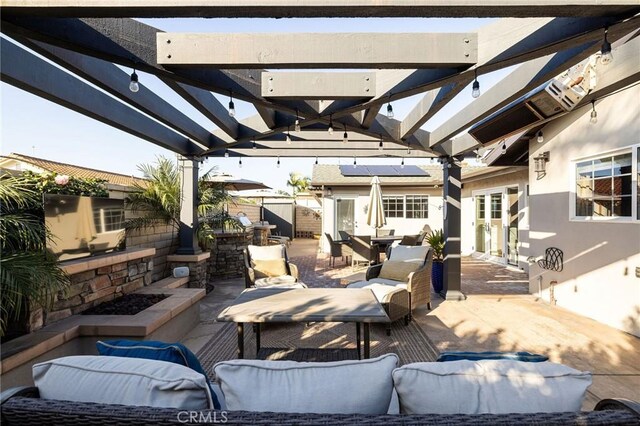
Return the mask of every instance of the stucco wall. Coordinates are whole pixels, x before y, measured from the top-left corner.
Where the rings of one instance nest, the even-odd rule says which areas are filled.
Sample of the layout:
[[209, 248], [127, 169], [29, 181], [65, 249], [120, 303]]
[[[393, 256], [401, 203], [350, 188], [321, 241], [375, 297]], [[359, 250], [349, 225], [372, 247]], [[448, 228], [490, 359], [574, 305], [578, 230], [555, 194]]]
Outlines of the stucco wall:
[[[463, 255], [471, 255], [476, 251], [475, 242], [475, 205], [473, 197], [474, 191], [495, 189], [502, 190], [503, 187], [518, 187], [518, 267], [528, 272], [528, 266], [527, 258], [529, 255], [529, 219], [528, 202], [526, 192], [526, 186], [529, 178], [527, 169], [522, 169], [497, 176], [467, 181], [463, 181], [463, 185], [461, 197], [462, 208], [461, 227], [461, 251]], [[506, 202], [503, 206], [506, 211]], [[502, 173], [500, 170], [495, 173]]]
[[640, 337], [640, 279], [635, 274], [636, 268], [640, 267], [640, 221], [622, 223], [570, 220], [570, 196], [573, 171], [571, 161], [640, 143], [640, 87], [635, 87], [597, 102], [598, 122], [592, 125], [589, 120], [590, 108], [582, 108], [544, 127], [545, 142], [541, 144], [532, 141], [529, 148], [530, 160], [533, 164], [533, 157], [545, 151], [551, 152], [546, 175], [538, 181], [531, 166], [530, 177], [530, 242], [532, 255], [541, 256], [547, 247], [555, 246], [564, 251], [564, 270], [560, 272], [544, 271], [534, 264], [530, 271], [530, 293], [538, 293], [538, 280], [541, 276], [541, 297], [550, 302], [550, 281], [557, 281], [553, 293], [557, 304], [583, 315], [636, 335]]
[[[429, 195], [429, 210], [427, 219], [387, 218], [387, 224], [381, 229], [395, 229], [395, 235], [409, 235], [418, 234], [426, 223], [434, 230], [441, 229], [443, 225], [442, 209], [437, 207], [442, 206], [442, 189], [410, 187], [386, 187], [382, 186], [382, 196], [407, 195]], [[356, 223], [355, 234], [364, 235], [375, 235], [375, 229], [366, 223], [370, 192], [371, 188], [367, 187], [343, 187], [339, 188], [333, 187], [331, 196], [326, 196], [323, 200], [323, 212], [322, 216], [323, 226], [323, 233], [334, 234], [335, 208], [335, 201], [342, 196], [346, 198], [355, 197], [355, 219]], [[323, 246], [323, 251], [328, 252], [329, 248], [325, 236], [321, 239]]]

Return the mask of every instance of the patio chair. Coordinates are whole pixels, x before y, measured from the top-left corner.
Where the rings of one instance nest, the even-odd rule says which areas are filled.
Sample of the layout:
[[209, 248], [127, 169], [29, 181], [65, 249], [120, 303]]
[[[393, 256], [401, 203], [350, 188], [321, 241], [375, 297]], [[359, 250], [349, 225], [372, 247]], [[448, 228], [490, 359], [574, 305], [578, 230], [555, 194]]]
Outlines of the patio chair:
[[345, 264], [348, 262], [349, 258], [353, 253], [352, 249], [348, 243], [333, 240], [333, 239], [329, 233], [324, 233], [330, 245], [330, 253], [329, 264], [335, 266], [335, 257], [341, 257]]
[[377, 230], [377, 235], [378, 237], [389, 236], [394, 236], [395, 232], [395, 229], [381, 229]]
[[413, 246], [418, 245], [417, 242], [419, 238], [419, 235], [405, 235], [400, 242], [399, 245]]
[[[399, 246], [391, 249], [389, 259], [380, 264], [369, 267], [366, 273], [366, 281], [361, 281], [349, 284], [347, 288], [368, 288], [372, 290], [385, 309], [392, 322], [404, 317], [407, 324], [411, 319], [412, 313], [416, 308], [425, 305], [431, 310], [430, 289], [430, 280], [433, 254], [431, 248], [426, 246]], [[387, 327], [387, 334], [390, 335], [390, 323]]]
[[371, 238], [370, 234], [365, 236], [351, 236], [352, 262], [352, 267], [359, 262], [364, 262], [368, 265], [380, 262], [379, 261], [379, 252], [378, 245], [371, 242]]
[[263, 246], [249, 245], [243, 252], [244, 263], [245, 283], [246, 288], [256, 287], [263, 288], [280, 288], [284, 287], [297, 288], [306, 288], [305, 284], [298, 282], [299, 273], [296, 265], [288, 261], [286, 247], [283, 243], [279, 245]]

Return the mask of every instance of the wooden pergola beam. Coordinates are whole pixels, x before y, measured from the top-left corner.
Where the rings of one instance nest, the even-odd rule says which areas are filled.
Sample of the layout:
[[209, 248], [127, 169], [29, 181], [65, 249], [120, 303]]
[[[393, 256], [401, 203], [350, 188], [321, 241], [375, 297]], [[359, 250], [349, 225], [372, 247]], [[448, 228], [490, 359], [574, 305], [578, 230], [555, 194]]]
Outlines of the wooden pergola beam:
[[[294, 149], [288, 148], [280, 149], [264, 148], [255, 150], [248, 148], [229, 148], [228, 152], [231, 157], [239, 156], [248, 157], [295, 157], [312, 158], [317, 156], [321, 158], [332, 157], [348, 157], [353, 158], [354, 154], [358, 158], [367, 157], [390, 158], [434, 158], [436, 155], [423, 151], [412, 151], [411, 155], [407, 155], [406, 150], [400, 149], [389, 149], [381, 152], [376, 149], [360, 149], [356, 151], [345, 149], [318, 149], [311, 152], [306, 149]], [[224, 150], [217, 150], [214, 155], [209, 155], [219, 157], [223, 156]]]
[[101, 122], [177, 153], [188, 156], [201, 154], [203, 149], [179, 134], [95, 88], [90, 86], [59, 68], [2, 38], [0, 42], [0, 57], [2, 64], [0, 75], [2, 81]]
[[298, 99], [331, 100], [349, 98], [371, 98], [375, 96], [376, 72], [370, 72], [265, 72], [262, 75], [262, 96], [266, 98], [291, 99]]
[[[449, 68], [475, 64], [478, 56], [476, 34], [472, 33], [169, 33], [157, 32], [157, 63], [166, 66], [202, 66], [226, 69], [245, 68], [291, 68], [295, 69], [310, 68], [388, 68], [392, 69], [409, 68]], [[309, 77], [304, 75], [297, 78]]]
[[84, 4], [77, 0], [3, 0], [4, 13], [38, 16], [105, 17], [122, 17], [126, 16], [147, 17], [213, 17], [236, 18], [240, 17], [259, 18], [328, 17], [514, 17], [520, 18], [544, 16], [602, 16], [623, 13], [638, 7], [636, 0], [587, 0], [577, 3], [558, 0], [543, 0], [535, 3], [525, 0], [514, 0], [507, 2], [500, 0], [471, 1], [467, 0], [415, 0], [408, 2], [404, 0], [352, 0], [348, 2], [340, 0], [287, 0], [283, 1], [261, 0], [232, 1], [224, 0], [203, 0], [191, 1], [186, 5], [177, 7], [175, 1], [167, 0], [93, 0]]

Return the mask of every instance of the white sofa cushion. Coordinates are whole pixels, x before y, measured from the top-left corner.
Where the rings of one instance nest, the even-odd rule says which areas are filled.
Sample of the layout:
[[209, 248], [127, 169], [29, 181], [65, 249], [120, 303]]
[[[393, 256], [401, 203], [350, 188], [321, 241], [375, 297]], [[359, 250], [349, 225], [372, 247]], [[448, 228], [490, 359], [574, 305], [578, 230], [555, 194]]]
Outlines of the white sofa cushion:
[[35, 364], [32, 369], [34, 382], [40, 391], [40, 398], [71, 401], [158, 407], [164, 407], [194, 410], [214, 408], [207, 380], [203, 375], [187, 367], [169, 362], [136, 358], [105, 356], [69, 356]]
[[279, 245], [261, 246], [249, 245], [248, 250], [251, 260], [271, 260], [276, 259], [285, 258], [285, 250], [286, 250], [284, 245]]
[[254, 284], [256, 288], [308, 288], [305, 284], [300, 282], [296, 282], [296, 280], [293, 276], [287, 275], [282, 275], [284, 276], [263, 278], [256, 280]]
[[401, 413], [422, 414], [431, 413], [446, 414], [461, 413], [465, 414], [496, 413], [572, 412], [580, 411], [585, 392], [591, 382], [591, 374], [573, 369], [564, 365], [547, 362], [533, 363], [508, 360], [496, 360], [417, 363], [406, 365], [393, 371], [394, 386], [399, 396]]
[[225, 397], [227, 409], [232, 410], [307, 413], [341, 413], [384, 414], [389, 410], [393, 387], [391, 372], [397, 366], [398, 358], [395, 354], [387, 354], [377, 358], [359, 361], [315, 362], [245, 360], [234, 360], [221, 362], [215, 365], [214, 371]]
[[348, 285], [347, 288], [366, 288], [372, 290], [377, 299], [381, 303], [389, 303], [392, 295], [398, 292], [406, 291], [406, 289], [402, 289], [394, 286], [384, 284], [376, 283], [369, 281], [359, 281]]
[[425, 261], [428, 251], [431, 248], [428, 246], [411, 246], [399, 245], [396, 247], [392, 248], [389, 260], [394, 261], [416, 262], [421, 264]]

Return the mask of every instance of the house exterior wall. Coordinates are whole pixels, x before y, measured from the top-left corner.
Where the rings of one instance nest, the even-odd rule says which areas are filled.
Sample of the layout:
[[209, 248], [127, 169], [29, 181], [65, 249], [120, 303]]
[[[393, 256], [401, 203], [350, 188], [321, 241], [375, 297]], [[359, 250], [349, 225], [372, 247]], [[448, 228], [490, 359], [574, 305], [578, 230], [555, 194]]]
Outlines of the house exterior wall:
[[[475, 205], [474, 192], [493, 189], [501, 190], [505, 187], [518, 187], [518, 267], [525, 271], [530, 268], [527, 259], [529, 255], [529, 215], [527, 191], [527, 186], [529, 177], [527, 169], [523, 169], [504, 174], [475, 180], [464, 181], [461, 196], [461, 254], [467, 256], [476, 252], [475, 242]], [[506, 214], [507, 203], [503, 203], [504, 210], [502, 214]]]
[[[558, 247], [564, 252], [564, 269], [560, 272], [544, 270], [534, 263], [530, 271], [530, 292], [546, 300], [578, 313], [640, 337], [640, 278], [636, 268], [640, 268], [640, 220], [588, 220], [571, 218], [572, 191], [575, 171], [572, 161], [640, 144], [640, 87], [636, 87], [597, 101], [598, 123], [590, 124], [590, 108], [581, 108], [543, 128], [545, 140], [541, 145], [532, 140], [529, 149], [529, 162], [533, 165], [533, 158], [545, 151], [550, 151], [550, 160], [546, 165], [546, 175], [538, 180], [535, 172], [530, 167], [530, 237], [531, 255], [541, 257], [547, 247]], [[637, 162], [633, 168], [632, 185], [638, 186]]]
[[[381, 186], [383, 196], [406, 195], [429, 195], [429, 203], [428, 218], [424, 219], [391, 218], [387, 217], [387, 224], [381, 229], [395, 229], [395, 235], [411, 235], [418, 234], [426, 223], [434, 230], [441, 229], [443, 225], [442, 204], [442, 189], [396, 186]], [[369, 203], [370, 186], [350, 187], [339, 187], [333, 186], [331, 196], [325, 195], [323, 199], [322, 228], [323, 235], [321, 239], [322, 243], [322, 250], [326, 253], [330, 252], [328, 242], [324, 237], [324, 233], [334, 234], [335, 210], [335, 202], [341, 197], [355, 199], [355, 235], [375, 235], [375, 229], [367, 224], [367, 211]]]

